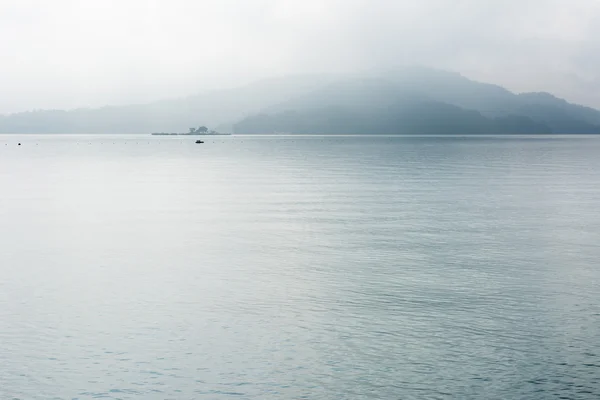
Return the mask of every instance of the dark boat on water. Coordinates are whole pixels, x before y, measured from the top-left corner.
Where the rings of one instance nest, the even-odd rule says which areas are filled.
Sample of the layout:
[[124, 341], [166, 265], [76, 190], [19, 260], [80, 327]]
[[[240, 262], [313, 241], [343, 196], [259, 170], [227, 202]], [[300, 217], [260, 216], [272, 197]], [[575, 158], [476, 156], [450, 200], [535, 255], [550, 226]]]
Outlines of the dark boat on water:
[[200, 140], [196, 140], [195, 143], [198, 144], [204, 143], [204, 141]]

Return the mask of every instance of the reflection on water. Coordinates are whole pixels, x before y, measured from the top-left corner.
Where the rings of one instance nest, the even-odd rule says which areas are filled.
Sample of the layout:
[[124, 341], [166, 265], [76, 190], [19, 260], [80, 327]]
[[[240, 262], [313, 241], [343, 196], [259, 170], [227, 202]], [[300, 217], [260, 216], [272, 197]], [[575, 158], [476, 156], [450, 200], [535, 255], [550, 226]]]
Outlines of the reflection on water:
[[350, 399], [473, 398], [590, 399], [600, 397], [600, 212], [600, 139], [592, 138], [247, 137], [209, 138], [202, 146], [184, 138], [133, 136], [4, 136], [0, 137], [0, 399], [164, 399], [289, 398]]

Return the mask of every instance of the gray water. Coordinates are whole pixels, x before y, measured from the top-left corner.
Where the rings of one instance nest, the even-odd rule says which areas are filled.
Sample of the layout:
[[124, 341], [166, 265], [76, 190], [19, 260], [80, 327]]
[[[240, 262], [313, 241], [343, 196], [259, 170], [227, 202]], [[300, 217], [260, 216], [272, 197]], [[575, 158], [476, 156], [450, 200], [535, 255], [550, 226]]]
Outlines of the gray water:
[[137, 136], [4, 136], [0, 136], [0, 399], [451, 399], [596, 399], [600, 397], [600, 137], [449, 137], [243, 137], [209, 138], [200, 146], [188, 138]]

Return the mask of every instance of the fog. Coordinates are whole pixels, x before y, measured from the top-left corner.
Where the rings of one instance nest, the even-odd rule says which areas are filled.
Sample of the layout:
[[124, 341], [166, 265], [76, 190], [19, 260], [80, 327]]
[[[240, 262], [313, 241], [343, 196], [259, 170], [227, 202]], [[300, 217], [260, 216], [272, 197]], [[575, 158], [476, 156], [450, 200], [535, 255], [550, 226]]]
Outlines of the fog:
[[0, 72], [0, 114], [40, 108], [68, 108], [144, 102], [193, 94], [203, 90], [236, 86], [264, 77], [310, 73], [343, 73], [387, 69], [407, 64], [418, 64], [457, 71], [473, 79], [500, 84], [514, 91], [548, 91], [575, 102], [600, 108], [600, 2], [593, 0], [486, 0], [212, 0], [53, 0], [3, 0], [0, 5], [0, 53], [3, 57]]

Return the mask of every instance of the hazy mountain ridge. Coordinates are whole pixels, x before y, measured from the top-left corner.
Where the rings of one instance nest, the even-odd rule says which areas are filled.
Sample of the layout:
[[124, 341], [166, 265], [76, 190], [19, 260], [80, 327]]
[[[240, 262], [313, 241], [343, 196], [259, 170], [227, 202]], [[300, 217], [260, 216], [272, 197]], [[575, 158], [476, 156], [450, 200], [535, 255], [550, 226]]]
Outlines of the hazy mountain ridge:
[[85, 108], [70, 110], [40, 110], [17, 113], [4, 116], [0, 115], [0, 133], [148, 133], [156, 131], [187, 131], [188, 127], [203, 124], [221, 130], [230, 131], [231, 124], [244, 117], [258, 112], [267, 107], [321, 87], [333, 79], [326, 75], [302, 75], [267, 79], [237, 88], [208, 92], [188, 97], [127, 106], [108, 106], [100, 108]]
[[0, 133], [149, 133], [155, 131], [186, 131], [187, 127], [203, 124], [224, 132], [245, 133], [370, 133], [374, 134], [465, 133], [600, 133], [600, 111], [571, 103], [547, 93], [528, 93], [516, 94], [496, 85], [473, 81], [457, 73], [426, 68], [407, 68], [398, 70], [351, 76], [341, 78], [328, 75], [307, 75], [266, 79], [241, 87], [204, 93], [189, 97], [128, 106], [109, 106], [95, 109], [55, 110], [42, 110], [0, 116]]
[[282, 133], [305, 134], [384, 134], [388, 135], [401, 134], [501, 134], [510, 133], [533, 134], [548, 134], [553, 132], [547, 125], [538, 123], [527, 117], [511, 116], [491, 118], [483, 116], [477, 111], [464, 109], [450, 104], [432, 101], [410, 103], [398, 103], [390, 107], [377, 110], [359, 111], [337, 107], [330, 107], [300, 111], [291, 110], [270, 114], [260, 114], [246, 118], [234, 126], [235, 132], [239, 134], [257, 134]]
[[[330, 122], [313, 127], [314, 133], [337, 133], [343, 125], [350, 129], [347, 133], [414, 134], [424, 133], [451, 134], [472, 133], [517, 134], [555, 133], [585, 133], [600, 134], [600, 111], [587, 107], [572, 104], [546, 93], [531, 93], [515, 94], [497, 85], [476, 82], [456, 73], [424, 68], [409, 68], [404, 70], [381, 73], [374, 77], [356, 78], [334, 83], [329, 86], [263, 110], [260, 115], [244, 119], [234, 126], [235, 133], [271, 133], [276, 132], [305, 133], [307, 123], [293, 122], [291, 111], [296, 112], [296, 118], [318, 121], [324, 121], [323, 110], [336, 109], [331, 121], [338, 120], [344, 111], [353, 124], [340, 123], [334, 127]], [[441, 104], [452, 105], [442, 111]], [[357, 132], [360, 126], [366, 130]], [[371, 124], [364, 123], [371, 118]]]

